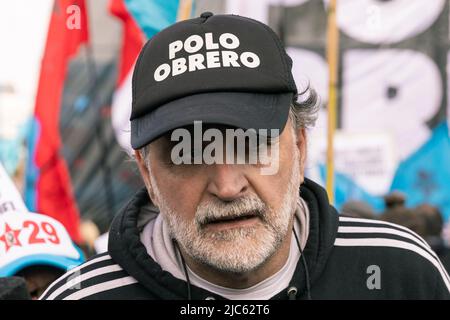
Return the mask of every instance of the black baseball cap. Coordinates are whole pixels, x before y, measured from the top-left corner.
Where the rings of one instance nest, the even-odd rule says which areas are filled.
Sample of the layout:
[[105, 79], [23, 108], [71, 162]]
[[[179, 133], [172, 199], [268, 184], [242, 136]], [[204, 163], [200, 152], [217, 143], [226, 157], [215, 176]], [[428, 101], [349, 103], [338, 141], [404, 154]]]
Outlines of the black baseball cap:
[[131, 143], [133, 149], [139, 149], [173, 129], [193, 124], [194, 121], [226, 125], [246, 129], [278, 129], [282, 131], [287, 121], [290, 104], [297, 99], [297, 90], [292, 74], [292, 60], [287, 54], [278, 36], [267, 25], [252, 19], [235, 15], [215, 15], [205, 11], [200, 17], [179, 22], [163, 30], [151, 38], [141, 50], [134, 70], [132, 84]]

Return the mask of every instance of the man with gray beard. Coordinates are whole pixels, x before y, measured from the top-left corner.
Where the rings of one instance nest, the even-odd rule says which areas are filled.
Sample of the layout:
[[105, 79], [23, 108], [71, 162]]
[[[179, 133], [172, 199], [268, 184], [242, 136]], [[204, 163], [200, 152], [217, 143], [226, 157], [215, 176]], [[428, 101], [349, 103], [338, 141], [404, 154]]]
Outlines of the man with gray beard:
[[[317, 95], [312, 87], [297, 89], [292, 73], [292, 62], [275, 33], [260, 22], [234, 15], [216, 15], [206, 12], [197, 18], [177, 23], [155, 35], [142, 49], [133, 74], [133, 95], [131, 121], [131, 144], [135, 151], [135, 160], [145, 185], [114, 220], [110, 229], [108, 252], [97, 256], [60, 278], [42, 295], [42, 299], [187, 299], [442, 299], [449, 298], [450, 279], [437, 256], [423, 240], [409, 229], [385, 222], [340, 216], [329, 202], [324, 189], [304, 176], [307, 144], [307, 127], [314, 124], [318, 103]], [[213, 310], [203, 309], [197, 312], [212, 314]]]
[[[277, 211], [266, 205], [257, 194], [251, 192], [231, 201], [223, 201], [219, 198], [202, 201], [197, 208], [193, 220], [181, 220], [182, 213], [174, 211], [161, 194], [151, 174], [150, 178], [160, 211], [167, 214], [159, 216], [164, 218], [171, 236], [179, 242], [190, 256], [204, 264], [224, 272], [232, 272], [238, 274], [247, 273], [255, 269], [271, 257], [283, 242], [293, 217], [293, 208], [297, 206], [300, 174], [298, 149], [292, 150], [295, 155], [289, 182], [283, 198], [281, 208]], [[245, 228], [240, 227], [234, 228], [215, 228], [211, 233], [211, 223], [225, 219], [230, 220], [241, 217], [250, 214], [260, 219], [261, 223], [250, 225]], [[151, 168], [151, 164], [147, 162], [147, 168]]]

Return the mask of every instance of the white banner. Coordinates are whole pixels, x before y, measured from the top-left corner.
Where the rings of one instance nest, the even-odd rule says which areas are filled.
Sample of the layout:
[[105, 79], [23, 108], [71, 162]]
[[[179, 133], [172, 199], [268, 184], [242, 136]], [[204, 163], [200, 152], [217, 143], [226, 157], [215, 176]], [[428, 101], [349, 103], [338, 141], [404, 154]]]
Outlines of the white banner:
[[[385, 133], [363, 133], [353, 134], [341, 132], [337, 132], [335, 136], [335, 170], [340, 173], [344, 174], [350, 178], [366, 191], [374, 195], [383, 195], [388, 191], [395, 171], [397, 162], [394, 153], [394, 145], [393, 138], [389, 135]], [[320, 163], [322, 164], [326, 163], [326, 136], [321, 135], [311, 134], [308, 146], [308, 168], [312, 167]]]
[[370, 0], [339, 0], [337, 7], [337, 20], [340, 29], [350, 36], [363, 42], [376, 44], [395, 43], [417, 35], [429, 28], [436, 20], [443, 9], [445, 4], [445, 0], [392, 0], [388, 1]]
[[28, 211], [24, 203], [20, 194], [11, 180], [1, 163], [0, 164], [0, 215], [9, 212], [23, 213], [27, 213]]
[[399, 159], [402, 160], [408, 157], [430, 137], [430, 131], [426, 123], [436, 114], [440, 107], [443, 95], [443, 86], [439, 70], [435, 63], [429, 56], [417, 51], [406, 49], [388, 49], [384, 50], [354, 49], [345, 52], [343, 62], [344, 70], [343, 74], [342, 125], [344, 130], [352, 132], [380, 131], [390, 133], [395, 139], [395, 144]]

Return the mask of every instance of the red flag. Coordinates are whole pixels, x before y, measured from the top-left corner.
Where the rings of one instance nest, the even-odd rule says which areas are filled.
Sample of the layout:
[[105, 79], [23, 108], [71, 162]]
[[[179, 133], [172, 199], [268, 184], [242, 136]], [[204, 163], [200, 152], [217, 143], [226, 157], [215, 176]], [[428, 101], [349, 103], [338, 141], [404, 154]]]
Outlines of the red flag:
[[110, 0], [110, 9], [111, 13], [121, 19], [123, 26], [123, 37], [121, 54], [117, 87], [113, 95], [112, 112], [112, 123], [118, 142], [127, 152], [132, 153], [130, 142], [130, 122], [129, 120], [131, 112], [131, 81], [134, 65], [145, 40], [145, 36], [132, 15], [129, 11], [124, 0]]
[[123, 38], [119, 71], [118, 80], [118, 85], [121, 86], [126, 77], [132, 70], [132, 69], [145, 40], [143, 33], [127, 9], [124, 0], [110, 0], [110, 12], [123, 21]]
[[62, 93], [69, 60], [77, 51], [80, 46], [88, 40], [88, 34], [86, 9], [84, 0], [55, 0], [51, 16], [41, 69], [36, 99], [34, 122], [35, 126], [34, 135], [31, 146], [29, 174], [34, 175], [31, 179], [31, 185], [27, 182], [27, 202], [29, 209], [52, 217], [60, 221], [65, 227], [74, 241], [80, 243], [81, 239], [79, 231], [79, 213], [72, 190], [69, 172], [61, 152], [61, 140], [59, 132], [59, 119]]

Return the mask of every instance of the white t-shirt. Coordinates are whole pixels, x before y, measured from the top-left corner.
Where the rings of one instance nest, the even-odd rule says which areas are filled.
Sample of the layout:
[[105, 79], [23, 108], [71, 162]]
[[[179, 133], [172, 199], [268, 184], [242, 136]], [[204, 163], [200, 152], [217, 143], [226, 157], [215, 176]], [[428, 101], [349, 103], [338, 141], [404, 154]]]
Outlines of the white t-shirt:
[[[200, 277], [187, 267], [191, 284], [229, 299], [236, 300], [266, 300], [271, 298], [282, 290], [287, 288], [295, 270], [300, 257], [300, 253], [294, 236], [292, 236], [288, 259], [282, 268], [270, 277], [248, 288], [242, 289], [236, 289], [220, 286], [212, 283]], [[179, 253], [174, 246], [167, 226], [161, 214], [157, 214], [156, 218], [147, 223], [140, 235], [141, 241], [146, 248], [148, 254], [160, 265], [163, 270], [167, 271], [177, 278], [186, 281], [186, 278]], [[294, 227], [299, 238], [300, 244], [303, 250], [307, 241], [309, 230], [309, 211], [305, 202], [300, 198], [296, 212], [297, 219], [294, 220]]]

